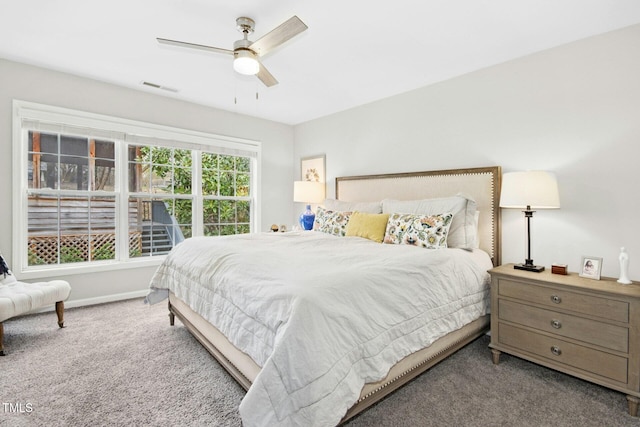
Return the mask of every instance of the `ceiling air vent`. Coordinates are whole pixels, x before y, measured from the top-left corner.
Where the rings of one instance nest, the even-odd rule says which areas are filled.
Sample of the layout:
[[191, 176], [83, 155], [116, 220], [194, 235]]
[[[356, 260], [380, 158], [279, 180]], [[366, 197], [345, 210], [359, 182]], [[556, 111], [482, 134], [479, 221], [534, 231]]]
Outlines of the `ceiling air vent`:
[[165, 86], [150, 82], [144, 81], [141, 83], [146, 86], [153, 87], [151, 88], [159, 89], [171, 92], [177, 93], [178, 91], [178, 89], [173, 88]]

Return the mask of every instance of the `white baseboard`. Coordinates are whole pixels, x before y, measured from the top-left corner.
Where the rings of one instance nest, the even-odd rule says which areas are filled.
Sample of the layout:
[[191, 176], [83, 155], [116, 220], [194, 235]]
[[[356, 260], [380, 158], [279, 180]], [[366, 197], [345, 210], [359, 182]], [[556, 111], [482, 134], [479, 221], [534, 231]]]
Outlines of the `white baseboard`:
[[[148, 294], [149, 290], [143, 290], [130, 292], [117, 294], [107, 295], [98, 297], [76, 300], [65, 301], [64, 303], [65, 309], [94, 305], [131, 299], [144, 297]], [[56, 305], [51, 305], [32, 312], [34, 313], [54, 311]]]
[[65, 302], [65, 308], [70, 308], [86, 306], [118, 301], [137, 298], [145, 297], [149, 292], [148, 289], [143, 290], [124, 293], [103, 296], [85, 299], [77, 300], [73, 300]]

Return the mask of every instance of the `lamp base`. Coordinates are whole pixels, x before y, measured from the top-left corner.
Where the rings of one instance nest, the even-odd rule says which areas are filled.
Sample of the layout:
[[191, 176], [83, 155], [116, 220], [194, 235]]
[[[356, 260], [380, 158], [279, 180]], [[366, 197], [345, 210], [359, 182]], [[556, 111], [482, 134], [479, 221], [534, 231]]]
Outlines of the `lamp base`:
[[315, 214], [311, 210], [311, 206], [307, 204], [306, 211], [301, 214], [299, 218], [299, 222], [301, 226], [304, 230], [312, 230], [313, 228], [314, 223], [315, 219]]
[[514, 269], [524, 270], [534, 272], [541, 272], [545, 270], [545, 266], [538, 266], [531, 264], [514, 264]]

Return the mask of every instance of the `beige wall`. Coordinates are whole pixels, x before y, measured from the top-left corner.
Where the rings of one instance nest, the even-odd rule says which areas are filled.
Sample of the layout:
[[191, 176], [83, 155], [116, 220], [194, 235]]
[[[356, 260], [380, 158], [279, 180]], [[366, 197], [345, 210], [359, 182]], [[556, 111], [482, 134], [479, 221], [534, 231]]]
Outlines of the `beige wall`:
[[[548, 266], [553, 262], [567, 263], [576, 272], [582, 255], [603, 257], [603, 275], [619, 277], [618, 254], [621, 246], [626, 246], [630, 255], [630, 277], [640, 282], [640, 192], [638, 188], [640, 163], [640, 24], [621, 30], [573, 43], [458, 77], [450, 80], [295, 126], [295, 159], [318, 153], [326, 153], [328, 195], [334, 195], [334, 179], [338, 176], [496, 165], [502, 166], [504, 172], [533, 169], [554, 171], [558, 176], [562, 209], [535, 212], [532, 224], [532, 256], [535, 262]], [[503, 262], [523, 262], [525, 257], [525, 223], [521, 211], [503, 210]]]
[[[11, 206], [12, 164], [12, 100], [17, 99], [181, 128], [262, 141], [262, 217], [261, 224], [264, 231], [273, 223], [285, 223], [290, 219], [293, 172], [293, 130], [290, 126], [179, 101], [169, 98], [124, 88], [84, 78], [0, 59], [0, 207], [0, 249], [11, 263], [12, 227]], [[73, 290], [70, 302], [81, 300], [101, 301], [110, 295], [144, 291], [155, 268], [148, 268], [67, 276], [62, 278], [70, 282]]]

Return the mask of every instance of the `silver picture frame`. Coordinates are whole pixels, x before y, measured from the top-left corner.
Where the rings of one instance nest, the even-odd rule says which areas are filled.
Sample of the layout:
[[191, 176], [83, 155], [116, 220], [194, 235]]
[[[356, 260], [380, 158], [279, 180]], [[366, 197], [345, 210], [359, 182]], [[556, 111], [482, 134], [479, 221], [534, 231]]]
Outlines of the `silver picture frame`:
[[587, 256], [582, 256], [581, 261], [579, 275], [581, 277], [597, 280], [600, 280], [601, 276], [602, 266], [603, 259], [601, 257]]

